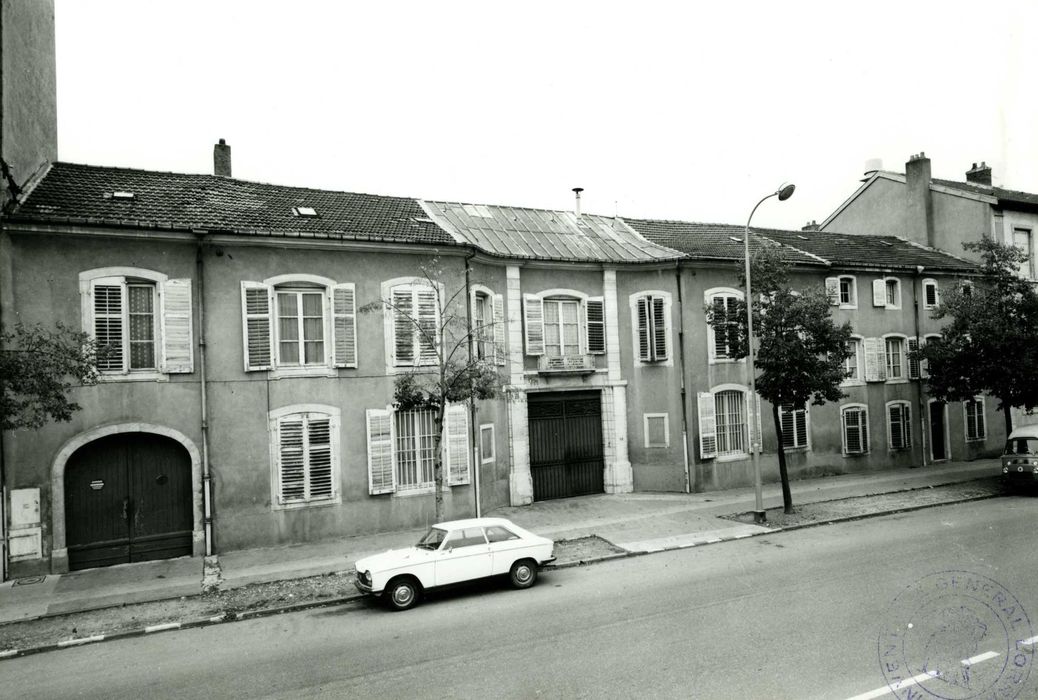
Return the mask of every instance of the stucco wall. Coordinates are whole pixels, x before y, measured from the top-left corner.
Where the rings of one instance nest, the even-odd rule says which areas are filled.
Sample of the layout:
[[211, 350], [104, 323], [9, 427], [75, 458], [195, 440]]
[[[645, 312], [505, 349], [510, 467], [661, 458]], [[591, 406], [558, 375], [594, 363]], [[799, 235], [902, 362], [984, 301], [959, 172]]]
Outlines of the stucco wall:
[[824, 230], [841, 233], [908, 236], [905, 221], [905, 185], [885, 179], [878, 178], [825, 226]]

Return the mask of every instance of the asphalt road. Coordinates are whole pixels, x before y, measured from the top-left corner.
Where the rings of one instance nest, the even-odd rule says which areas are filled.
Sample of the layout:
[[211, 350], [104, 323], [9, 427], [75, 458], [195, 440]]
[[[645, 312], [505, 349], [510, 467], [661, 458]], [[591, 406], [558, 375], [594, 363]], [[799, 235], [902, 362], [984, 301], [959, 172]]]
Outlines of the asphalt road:
[[[9, 698], [272, 697], [370, 698], [513, 697], [852, 698], [872, 691], [880, 698], [887, 683], [880, 664], [888, 630], [905, 630], [906, 619], [928, 625], [951, 609], [946, 605], [902, 609], [916, 581], [952, 583], [936, 573], [958, 569], [960, 580], [990, 580], [1017, 600], [1038, 626], [1038, 552], [1034, 544], [1038, 497], [1016, 497], [981, 501], [548, 572], [530, 591], [511, 591], [502, 584], [486, 584], [439, 596], [406, 613], [392, 613], [368, 602], [100, 644], [0, 662], [0, 693]], [[964, 698], [1006, 686], [1020, 698], [1038, 697], [1038, 672], [1031, 673], [1023, 685], [1001, 686], [1020, 663], [1020, 653], [1004, 648], [1005, 635], [1022, 637], [1027, 624], [1008, 631], [987, 617], [975, 650], [980, 658], [960, 680], [931, 679], [901, 691], [899, 696]], [[924, 664], [922, 647], [906, 643], [909, 670], [916, 674]], [[1023, 668], [1028, 671], [1034, 654], [1026, 653]], [[1018, 610], [1001, 620], [1021, 620]]]

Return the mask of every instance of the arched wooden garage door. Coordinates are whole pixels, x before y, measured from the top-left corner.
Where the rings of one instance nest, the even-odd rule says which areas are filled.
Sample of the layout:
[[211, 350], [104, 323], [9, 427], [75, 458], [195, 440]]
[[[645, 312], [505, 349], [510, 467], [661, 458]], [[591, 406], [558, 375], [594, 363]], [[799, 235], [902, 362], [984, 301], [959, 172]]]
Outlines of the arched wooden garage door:
[[192, 551], [191, 459], [188, 453], [176, 440], [149, 433], [121, 433], [96, 440], [82, 447], [72, 455], [65, 469], [65, 500], [66, 528], [70, 570], [189, 555]]

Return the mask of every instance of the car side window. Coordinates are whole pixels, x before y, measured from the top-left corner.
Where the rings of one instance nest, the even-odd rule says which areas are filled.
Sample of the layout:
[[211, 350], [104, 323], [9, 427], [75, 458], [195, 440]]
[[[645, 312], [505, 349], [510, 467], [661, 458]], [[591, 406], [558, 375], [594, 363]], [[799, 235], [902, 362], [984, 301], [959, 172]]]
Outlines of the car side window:
[[506, 528], [498, 525], [494, 525], [486, 527], [486, 532], [487, 538], [490, 543], [500, 542], [509, 540], [520, 539], [518, 535], [512, 532]]
[[481, 528], [475, 527], [455, 530], [450, 533], [445, 544], [445, 548], [456, 548], [480, 545], [484, 545], [487, 543]]

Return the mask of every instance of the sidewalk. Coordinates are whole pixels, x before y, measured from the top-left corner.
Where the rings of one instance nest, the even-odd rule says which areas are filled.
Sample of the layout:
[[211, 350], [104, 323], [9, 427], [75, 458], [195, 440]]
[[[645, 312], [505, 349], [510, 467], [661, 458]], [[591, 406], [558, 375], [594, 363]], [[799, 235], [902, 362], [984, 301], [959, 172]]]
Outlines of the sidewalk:
[[[749, 488], [697, 494], [636, 493], [619, 495], [600, 495], [535, 503], [530, 506], [497, 508], [483, 515], [509, 518], [520, 526], [559, 541], [595, 535], [632, 553], [655, 551], [750, 536], [770, 529], [719, 517], [754, 509], [754, 491]], [[187, 557], [178, 559], [124, 565], [0, 583], [0, 624], [113, 606], [197, 595], [203, 590], [203, 559]], [[353, 561], [368, 554], [412, 544], [425, 530], [421, 529], [352, 537], [305, 545], [235, 551], [219, 554], [219, 589], [228, 590], [252, 584], [313, 576], [352, 569]], [[909, 490], [996, 476], [999, 472], [997, 459], [971, 462], [795, 481], [791, 483], [794, 503], [798, 505], [852, 497]], [[779, 484], [766, 484], [764, 490], [765, 509], [782, 505]]]

